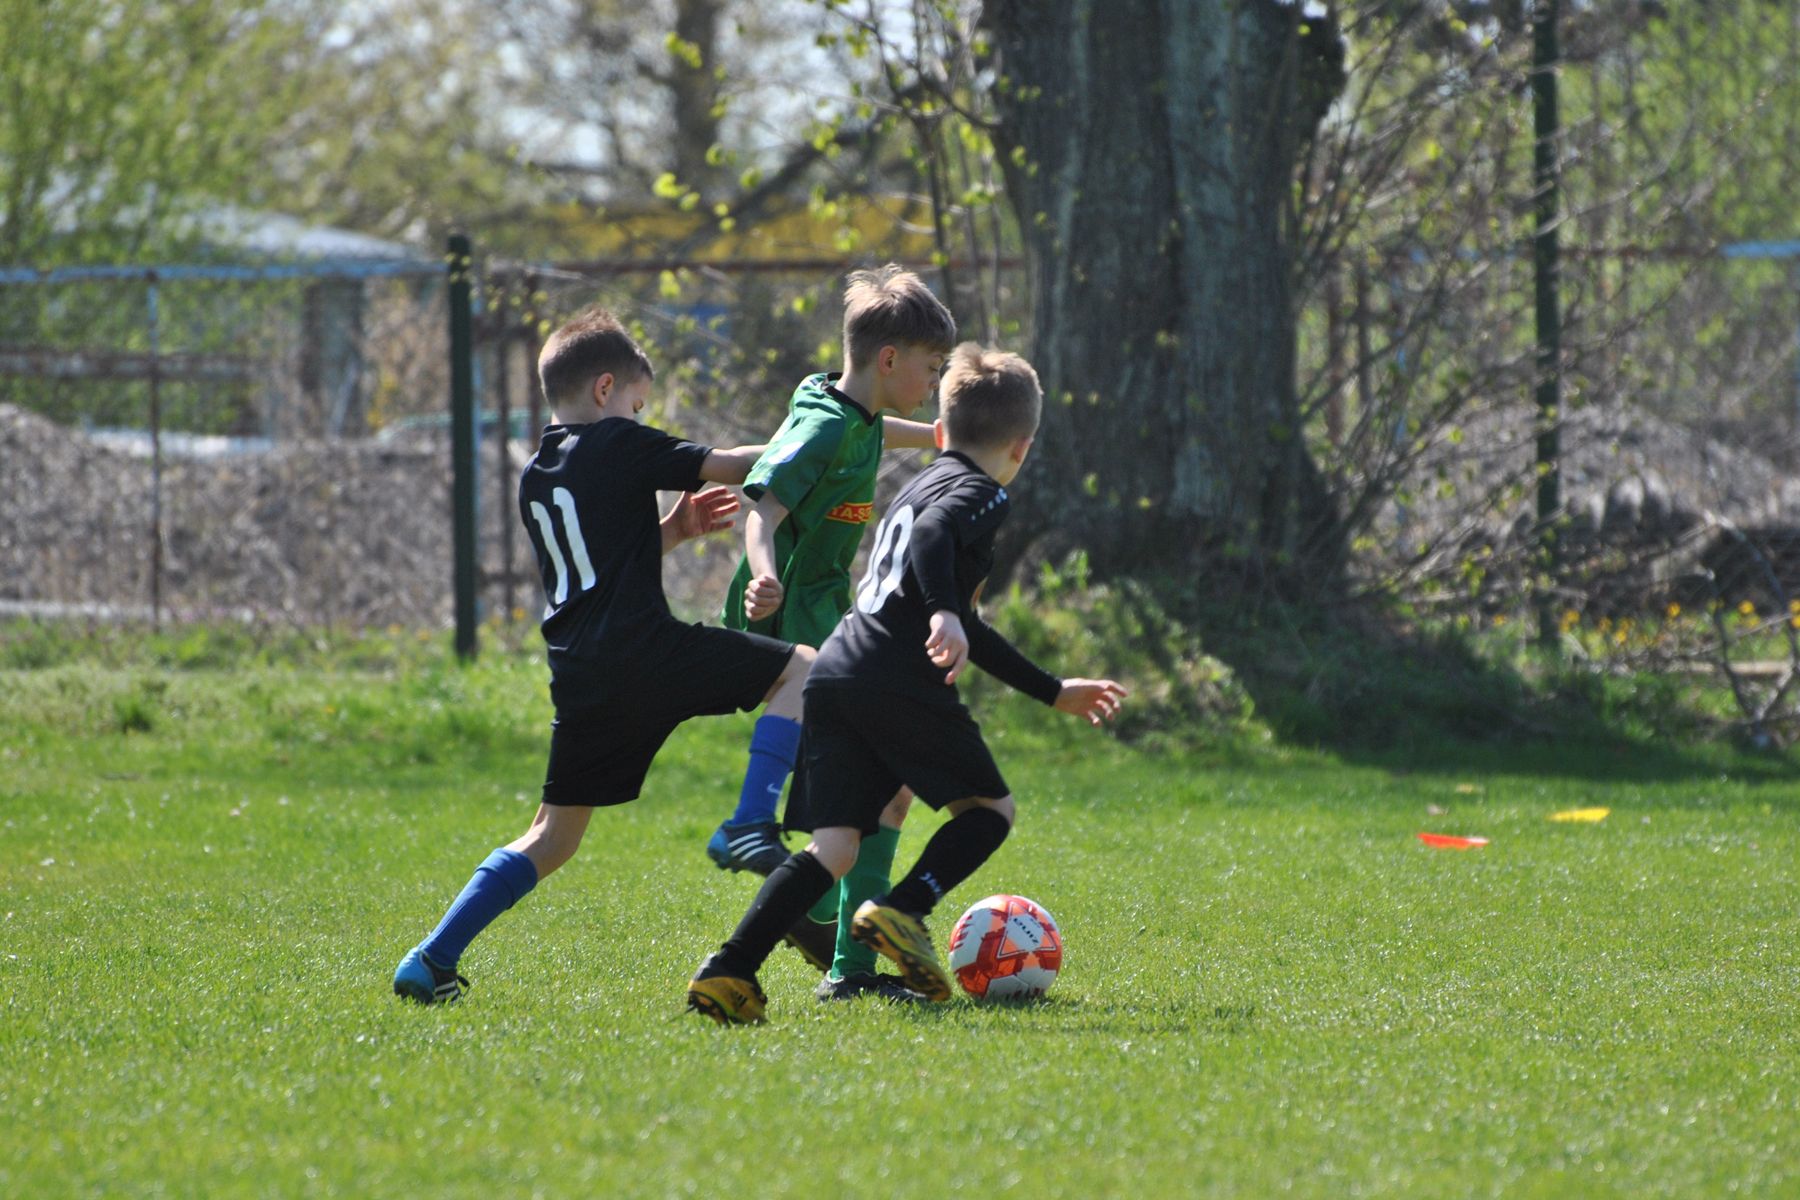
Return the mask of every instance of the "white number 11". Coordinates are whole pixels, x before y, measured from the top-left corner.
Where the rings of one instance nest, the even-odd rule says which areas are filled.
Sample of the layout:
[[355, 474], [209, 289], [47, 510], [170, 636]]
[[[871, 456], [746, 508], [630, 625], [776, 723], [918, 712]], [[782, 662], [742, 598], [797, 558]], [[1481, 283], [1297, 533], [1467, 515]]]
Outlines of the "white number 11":
[[[572, 494], [566, 488], [558, 487], [553, 490], [552, 499], [562, 519], [570, 551], [580, 577], [580, 591], [586, 591], [595, 584], [595, 575], [580, 527]], [[552, 592], [551, 609], [561, 605], [568, 599], [569, 577], [551, 514], [541, 502], [533, 500], [529, 507], [555, 571], [555, 583]]]

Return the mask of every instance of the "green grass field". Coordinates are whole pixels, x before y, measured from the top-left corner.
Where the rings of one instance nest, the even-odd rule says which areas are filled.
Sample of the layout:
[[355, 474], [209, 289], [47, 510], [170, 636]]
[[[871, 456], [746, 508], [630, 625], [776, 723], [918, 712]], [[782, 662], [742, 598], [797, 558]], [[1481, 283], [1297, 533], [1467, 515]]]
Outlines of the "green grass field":
[[[811, 970], [784, 948], [765, 972], [771, 1024], [725, 1031], [681, 1013], [684, 978], [735, 921], [755, 883], [711, 868], [699, 847], [734, 795], [748, 718], [692, 723], [668, 746], [640, 803], [597, 815], [582, 854], [476, 942], [462, 964], [475, 989], [460, 1006], [422, 1010], [389, 993], [390, 972], [489, 850], [520, 833], [534, 808], [549, 714], [536, 655], [496, 652], [461, 670], [432, 650], [386, 645], [282, 663], [280, 655], [212, 655], [205, 644], [0, 669], [0, 1196], [499, 1196], [1689, 1196], [1800, 1194], [1800, 776], [1791, 762], [1638, 748], [1433, 748], [1454, 770], [1244, 746], [1147, 754], [1020, 702], [987, 705], [988, 732], [1022, 802], [1016, 835], [935, 919], [940, 943], [963, 905], [993, 891], [1023, 892], [1051, 908], [1068, 939], [1066, 969], [1047, 1002], [1029, 1007], [818, 1005]], [[1414, 839], [1420, 830], [1488, 836], [1485, 850], [1431, 851]], [[1554, 811], [1609, 806], [1600, 824], [1555, 824]], [[900, 851], [908, 862], [937, 818], [920, 810]]]

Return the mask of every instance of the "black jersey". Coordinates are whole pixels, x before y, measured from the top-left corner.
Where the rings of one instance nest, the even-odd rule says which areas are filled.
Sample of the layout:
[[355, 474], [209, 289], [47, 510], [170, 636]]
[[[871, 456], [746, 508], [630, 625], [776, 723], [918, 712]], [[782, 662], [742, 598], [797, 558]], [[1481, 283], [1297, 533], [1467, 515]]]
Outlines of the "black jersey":
[[626, 418], [608, 418], [592, 424], [546, 427], [537, 453], [523, 471], [519, 489], [519, 511], [536, 553], [548, 604], [540, 627], [548, 647], [552, 695], [559, 708], [582, 706], [611, 685], [630, 681], [635, 657], [664, 625], [675, 625], [662, 585], [662, 550], [658, 490], [692, 491], [701, 485], [700, 468], [711, 448], [679, 439]]
[[925, 649], [931, 613], [947, 609], [958, 613], [968, 637], [971, 661], [1007, 684], [1049, 705], [1058, 697], [1062, 682], [1031, 662], [977, 615], [974, 598], [993, 565], [995, 535], [1010, 511], [1006, 490], [964, 455], [950, 450], [928, 465], [894, 500], [879, 526], [866, 573], [850, 611], [821, 648], [807, 686], [858, 686], [907, 694], [928, 701], [958, 704], [956, 689], [943, 683], [946, 669], [932, 664]]

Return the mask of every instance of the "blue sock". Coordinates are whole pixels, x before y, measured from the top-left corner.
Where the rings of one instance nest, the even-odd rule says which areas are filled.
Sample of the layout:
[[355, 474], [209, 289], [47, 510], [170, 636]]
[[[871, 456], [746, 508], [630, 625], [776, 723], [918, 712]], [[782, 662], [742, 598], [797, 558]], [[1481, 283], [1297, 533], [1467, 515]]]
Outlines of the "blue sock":
[[441, 968], [454, 968], [469, 943], [496, 918], [520, 900], [536, 885], [538, 878], [536, 867], [526, 855], [501, 847], [492, 852], [477, 869], [430, 936], [421, 945], [422, 952]]
[[757, 719], [751, 741], [748, 765], [737, 807], [729, 822], [735, 823], [774, 821], [784, 785], [794, 766], [801, 733], [801, 723], [784, 717], [765, 715]]

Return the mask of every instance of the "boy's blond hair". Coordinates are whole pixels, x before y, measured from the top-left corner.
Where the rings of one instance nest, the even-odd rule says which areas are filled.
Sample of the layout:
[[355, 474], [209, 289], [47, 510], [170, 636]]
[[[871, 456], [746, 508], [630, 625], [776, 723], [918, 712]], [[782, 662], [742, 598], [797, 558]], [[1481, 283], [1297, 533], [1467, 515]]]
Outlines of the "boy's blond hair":
[[545, 343], [538, 360], [539, 380], [547, 400], [552, 404], [577, 399], [576, 393], [603, 374], [612, 373], [619, 384], [655, 378], [649, 359], [613, 313], [597, 305], [582, 310], [556, 330]]
[[960, 445], [987, 448], [1005, 446], [1020, 438], [1035, 435], [1041, 416], [1042, 390], [1035, 369], [1021, 356], [967, 342], [954, 348], [939, 390], [940, 417], [951, 440]]
[[917, 275], [891, 263], [881, 268], [855, 271], [848, 276], [844, 297], [843, 342], [847, 364], [858, 369], [869, 365], [883, 345], [919, 346], [947, 354], [956, 341], [956, 326], [953, 316]]

